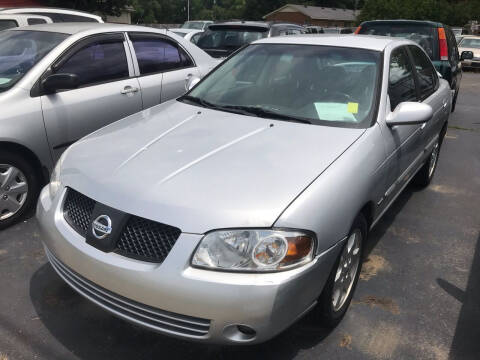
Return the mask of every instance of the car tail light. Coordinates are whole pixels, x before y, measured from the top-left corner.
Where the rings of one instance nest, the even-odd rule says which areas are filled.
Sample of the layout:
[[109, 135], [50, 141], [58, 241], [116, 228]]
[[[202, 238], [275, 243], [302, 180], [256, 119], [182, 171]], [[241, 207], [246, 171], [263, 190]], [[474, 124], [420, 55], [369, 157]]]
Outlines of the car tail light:
[[439, 48], [440, 61], [441, 60], [448, 60], [448, 49], [446, 37], [444, 28], [438, 28]]
[[354, 34], [359, 34], [360, 30], [361, 30], [361, 26], [358, 26], [355, 31]]

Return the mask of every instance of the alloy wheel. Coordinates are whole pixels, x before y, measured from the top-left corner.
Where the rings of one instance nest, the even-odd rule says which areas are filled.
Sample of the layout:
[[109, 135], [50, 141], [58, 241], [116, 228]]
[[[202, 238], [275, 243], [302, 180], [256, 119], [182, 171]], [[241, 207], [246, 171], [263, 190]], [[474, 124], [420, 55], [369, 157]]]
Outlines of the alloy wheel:
[[335, 276], [332, 295], [332, 300], [333, 310], [336, 311], [340, 310], [345, 303], [351, 292], [360, 264], [360, 249], [362, 242], [362, 232], [357, 228], [349, 237], [341, 255], [339, 263]]
[[0, 164], [0, 221], [8, 219], [18, 213], [25, 203], [28, 195], [28, 183], [25, 174], [19, 169], [14, 166], [7, 164]]

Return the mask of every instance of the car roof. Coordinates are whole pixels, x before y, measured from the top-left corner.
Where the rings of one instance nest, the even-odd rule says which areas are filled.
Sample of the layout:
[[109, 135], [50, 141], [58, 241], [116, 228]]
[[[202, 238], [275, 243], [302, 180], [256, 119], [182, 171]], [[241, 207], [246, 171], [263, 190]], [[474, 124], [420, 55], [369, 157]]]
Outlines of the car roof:
[[381, 36], [342, 34], [304, 34], [300, 35], [293, 35], [267, 38], [255, 41], [255, 44], [263, 43], [280, 44], [296, 44], [307, 45], [334, 46], [343, 47], [360, 48], [378, 51], [382, 51], [389, 45], [393, 43], [410, 44], [415, 44], [414, 42], [404, 39]]
[[0, 11], [0, 19], [33, 19], [31, 18], [40, 19], [47, 19], [51, 21], [51, 19], [47, 16], [38, 15], [34, 14], [9, 14], [1, 13]]
[[0, 8], [0, 13], [10, 13], [12, 14], [19, 13], [23, 14], [33, 12], [47, 12], [56, 13], [73, 14], [77, 14], [89, 17], [96, 18], [101, 18], [100, 16], [86, 12], [78, 10], [64, 8], [46, 7], [11, 7], [7, 8]]
[[441, 27], [445, 26], [442, 23], [430, 21], [419, 20], [397, 19], [394, 19], [390, 20], [374, 20], [362, 22], [360, 25], [362, 26], [366, 25], [381, 24], [393, 24], [391, 23], [399, 24], [403, 24], [407, 25], [410, 24], [421, 25], [425, 25], [433, 27]]
[[12, 31], [39, 31], [63, 33], [72, 35], [81, 32], [93, 30], [97, 30], [102, 32], [115, 31], [146, 31], [146, 30], [154, 32], [157, 30], [166, 30], [164, 29], [158, 29], [141, 26], [134, 25], [118, 24], [107, 23], [85, 22], [86, 23], [78, 22], [71, 23], [58, 23], [34, 25], [28, 27], [9, 29]]

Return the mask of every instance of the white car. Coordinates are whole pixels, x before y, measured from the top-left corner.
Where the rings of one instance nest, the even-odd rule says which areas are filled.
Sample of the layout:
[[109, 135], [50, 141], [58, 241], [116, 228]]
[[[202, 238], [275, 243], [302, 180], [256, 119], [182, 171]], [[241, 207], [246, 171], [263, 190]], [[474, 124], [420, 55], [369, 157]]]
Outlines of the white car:
[[203, 33], [205, 31], [201, 30], [189, 29], [180, 28], [176, 28], [174, 29], [170, 29], [170, 31], [171, 31], [177, 35], [185, 38], [186, 40], [196, 44], [198, 40]]
[[54, 8], [44, 7], [34, 7], [28, 8], [24, 8], [0, 8], [0, 14], [27, 14], [45, 16], [49, 17], [54, 23], [63, 22], [92, 22], [103, 23], [102, 17], [85, 12], [74, 10]]
[[0, 31], [12, 28], [33, 25], [41, 24], [52, 23], [52, 21], [49, 17], [37, 15], [25, 14], [26, 15], [20, 14], [6, 14], [4, 15], [0, 14]]

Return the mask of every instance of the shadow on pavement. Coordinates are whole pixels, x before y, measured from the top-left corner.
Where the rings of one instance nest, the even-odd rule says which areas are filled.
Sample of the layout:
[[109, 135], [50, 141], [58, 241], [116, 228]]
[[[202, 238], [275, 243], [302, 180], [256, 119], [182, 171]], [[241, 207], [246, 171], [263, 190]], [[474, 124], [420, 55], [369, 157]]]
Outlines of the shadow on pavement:
[[453, 340], [450, 351], [449, 359], [476, 359], [480, 358], [480, 262], [480, 234], [479, 234], [467, 285], [465, 292], [453, 285], [442, 279], [437, 280], [439, 286], [452, 296], [463, 303], [458, 320]]
[[414, 194], [415, 193], [424, 189], [416, 187], [412, 185], [408, 185], [402, 192], [383, 216], [381, 219], [369, 234], [368, 239], [364, 253], [364, 258], [367, 258], [369, 254], [373, 251], [377, 244], [383, 237], [394, 221], [397, 215], [401, 212], [405, 205]]
[[[293, 359], [301, 349], [312, 348], [328, 336], [331, 330], [321, 328], [306, 317], [272, 340], [259, 345], [245, 346], [217, 346], [188, 342], [164, 336], [116, 318], [78, 294], [59, 277], [47, 262], [35, 272], [30, 281], [30, 297], [39, 318], [54, 338], [73, 354], [82, 359], [124, 359], [135, 360], [156, 358], [181, 359], [268, 359]], [[52, 359], [55, 354], [43, 354], [47, 349], [39, 347], [35, 350]]]

